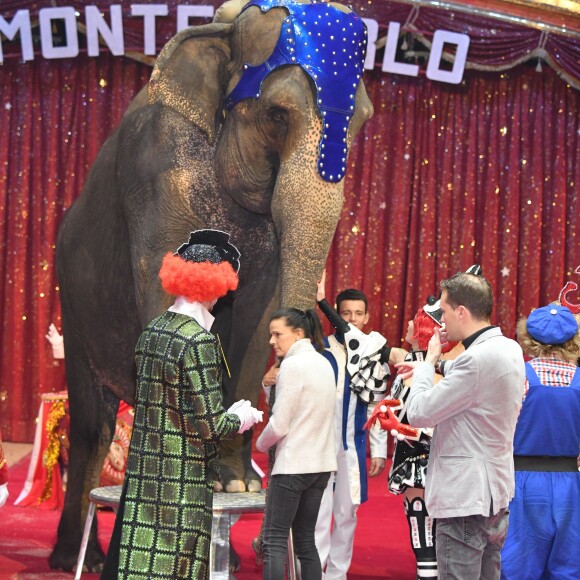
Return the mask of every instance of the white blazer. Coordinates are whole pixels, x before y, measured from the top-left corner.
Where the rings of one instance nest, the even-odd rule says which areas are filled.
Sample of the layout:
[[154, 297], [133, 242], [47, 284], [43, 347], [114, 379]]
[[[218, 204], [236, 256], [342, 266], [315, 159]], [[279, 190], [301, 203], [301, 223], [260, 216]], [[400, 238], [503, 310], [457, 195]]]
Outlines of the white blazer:
[[256, 447], [261, 451], [267, 451], [272, 445], [276, 445], [276, 456], [272, 474], [298, 474], [336, 471], [337, 467], [334, 434], [334, 411], [336, 395], [336, 388], [333, 370], [329, 362], [315, 350], [309, 339], [301, 339], [292, 345], [281, 364], [276, 383], [276, 397], [270, 420], [257, 440]]
[[453, 361], [445, 362], [445, 377], [434, 386], [434, 366], [425, 362], [415, 369], [407, 405], [407, 414], [410, 425], [421, 427], [436, 426], [431, 443], [426, 479], [425, 502], [430, 515], [435, 518], [458, 517], [478, 514], [487, 516], [507, 507], [514, 494], [513, 438], [524, 390], [525, 370], [522, 350], [516, 342], [503, 336], [499, 328], [495, 327], [480, 334], [469, 347]]

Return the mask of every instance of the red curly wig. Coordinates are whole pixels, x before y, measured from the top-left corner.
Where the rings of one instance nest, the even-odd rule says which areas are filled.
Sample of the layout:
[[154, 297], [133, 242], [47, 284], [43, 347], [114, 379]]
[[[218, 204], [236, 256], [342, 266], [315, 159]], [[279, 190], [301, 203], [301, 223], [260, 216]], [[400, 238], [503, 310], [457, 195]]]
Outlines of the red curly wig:
[[[414, 319], [414, 330], [413, 339], [416, 340], [421, 350], [427, 350], [429, 341], [433, 335], [435, 327], [440, 327], [424, 310], [422, 307], [417, 312]], [[457, 345], [457, 342], [450, 342], [443, 346], [442, 352], [444, 353], [448, 352]]]
[[189, 262], [171, 253], [167, 253], [164, 257], [159, 274], [164, 290], [168, 293], [175, 296], [184, 296], [188, 301], [207, 302], [223, 296], [230, 290], [235, 290], [238, 285], [238, 276], [231, 264], [226, 261], [216, 264], [208, 261], [202, 262]]

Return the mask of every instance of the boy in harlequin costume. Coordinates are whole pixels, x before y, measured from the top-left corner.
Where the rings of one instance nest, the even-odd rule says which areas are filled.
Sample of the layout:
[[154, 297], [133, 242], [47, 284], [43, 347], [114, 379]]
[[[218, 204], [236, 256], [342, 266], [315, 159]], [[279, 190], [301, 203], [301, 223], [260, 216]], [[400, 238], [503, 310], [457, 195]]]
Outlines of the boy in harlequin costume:
[[[417, 563], [417, 578], [437, 578], [437, 565], [435, 549], [435, 525], [425, 506], [424, 497], [425, 479], [432, 433], [432, 429], [414, 429], [411, 435], [402, 436], [403, 432], [396, 436], [392, 463], [388, 478], [390, 492], [396, 495], [403, 494], [405, 512], [409, 526], [411, 543]], [[424, 306], [418, 310], [413, 320], [409, 321], [405, 339], [413, 348], [403, 359], [407, 361], [424, 361], [429, 341], [433, 334], [435, 327], [441, 327], [441, 311], [438, 300], [431, 295]], [[399, 404], [391, 408], [395, 416], [403, 425], [408, 425], [406, 413], [406, 404], [409, 393], [411, 380], [404, 381], [401, 377], [397, 377], [393, 383], [390, 398], [397, 399]], [[443, 351], [446, 359], [452, 359], [463, 349], [459, 343], [447, 343]]]
[[[530, 315], [519, 320], [517, 326], [517, 338], [525, 354], [535, 357], [526, 364], [526, 390], [514, 437], [515, 495], [509, 506], [510, 519], [507, 537], [501, 554], [502, 562], [501, 577], [507, 580], [553, 578], [564, 580], [580, 579], [580, 473], [578, 469], [578, 457], [580, 442], [580, 369], [576, 366], [580, 352], [580, 339], [578, 327], [579, 306], [569, 305], [577, 311], [556, 304], [550, 304], [532, 311]], [[567, 303], [561, 294], [560, 303]]]
[[[398, 360], [402, 360], [406, 350], [388, 348], [385, 338], [376, 332], [364, 333], [361, 328], [368, 322], [369, 316], [365, 294], [352, 288], [341, 292], [336, 299], [338, 313], [325, 299], [325, 272], [318, 284], [317, 303], [337, 333], [326, 338], [324, 355], [330, 362], [334, 370], [337, 388], [335, 415], [335, 433], [338, 469], [324, 493], [315, 530], [315, 538], [322, 566], [326, 571], [323, 577], [327, 580], [345, 580], [351, 562], [358, 506], [367, 500], [366, 446], [367, 435], [364, 425], [376, 404], [384, 399], [387, 386], [386, 381], [389, 371], [388, 363], [395, 352], [403, 353]], [[371, 463], [368, 474], [372, 477], [380, 475], [385, 465], [388, 433], [378, 428], [370, 430]], [[331, 523], [334, 518], [334, 526], [331, 532]]]
[[215, 230], [201, 230], [192, 233], [188, 241], [173, 254], [166, 254], [160, 272], [162, 286], [167, 293], [176, 296], [174, 304], [145, 328], [136, 346], [137, 386], [134, 423], [123, 490], [110, 548], [102, 578], [193, 578], [202, 580], [209, 577], [209, 554], [211, 539], [213, 488], [212, 473], [218, 458], [220, 441], [236, 433], [242, 433], [261, 420], [262, 413], [251, 407], [249, 401], [238, 401], [227, 411], [223, 409], [221, 384], [222, 358], [216, 337], [209, 332], [213, 319], [210, 311], [219, 298], [237, 287], [240, 253], [230, 242], [228, 234]]

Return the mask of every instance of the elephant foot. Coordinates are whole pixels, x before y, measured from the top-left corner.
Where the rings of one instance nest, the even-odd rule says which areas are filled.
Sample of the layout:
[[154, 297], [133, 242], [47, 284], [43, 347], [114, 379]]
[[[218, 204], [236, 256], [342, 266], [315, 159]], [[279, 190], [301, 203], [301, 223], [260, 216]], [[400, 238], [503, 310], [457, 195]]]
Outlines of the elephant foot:
[[260, 481], [256, 479], [247, 479], [246, 482], [246, 488], [248, 492], [257, 493], [261, 492], [262, 486], [261, 481]]
[[[78, 543], [75, 545], [66, 544], [63, 542], [58, 542], [49, 558], [49, 564], [50, 568], [70, 572], [76, 571], [76, 566], [78, 557], [79, 547]], [[102, 571], [105, 559], [105, 555], [97, 542], [89, 542], [86, 552], [83, 567], [83, 572], [92, 573], [99, 573]]]
[[253, 468], [251, 462], [251, 454], [252, 432], [249, 430], [243, 434], [243, 437], [237, 437], [232, 440], [223, 441], [221, 449], [220, 474], [219, 480], [225, 492], [259, 492], [261, 489], [261, 478]]
[[246, 486], [243, 480], [230, 480], [225, 486], [225, 491], [229, 493], [241, 492], [245, 492], [246, 490]]

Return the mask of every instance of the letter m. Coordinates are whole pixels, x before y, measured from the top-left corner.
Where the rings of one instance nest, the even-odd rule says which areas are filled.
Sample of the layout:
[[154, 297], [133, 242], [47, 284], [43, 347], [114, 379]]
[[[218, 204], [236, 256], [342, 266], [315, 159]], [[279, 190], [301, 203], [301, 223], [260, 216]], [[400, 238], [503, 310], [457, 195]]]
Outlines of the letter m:
[[[20, 32], [20, 36], [22, 55], [23, 61], [29, 61], [34, 59], [33, 47], [31, 29], [29, 10], [18, 10], [9, 24], [2, 15], [0, 18], [0, 34], [4, 36], [9, 40], [14, 40], [18, 32]], [[2, 48], [2, 36], [0, 36], [0, 63], [4, 63], [4, 58]]]

